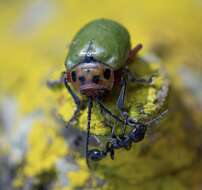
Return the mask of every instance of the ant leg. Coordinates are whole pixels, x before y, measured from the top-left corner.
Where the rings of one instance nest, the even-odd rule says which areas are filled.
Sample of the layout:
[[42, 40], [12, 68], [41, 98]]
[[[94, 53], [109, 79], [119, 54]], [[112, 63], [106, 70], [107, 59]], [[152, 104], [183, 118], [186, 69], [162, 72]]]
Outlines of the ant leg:
[[95, 99], [98, 104], [102, 110], [104, 112], [108, 114], [114, 119], [116, 119], [114, 120], [120, 123], [124, 123], [124, 121], [122, 120], [117, 116], [110, 111], [97, 97], [96, 99]]
[[117, 102], [117, 106], [120, 111], [122, 116], [123, 116], [124, 120], [124, 125], [122, 133], [122, 136], [124, 136], [126, 128], [126, 125], [133, 126], [133, 123], [136, 122], [137, 122], [137, 120], [133, 118], [129, 117], [129, 113], [128, 113], [125, 108], [125, 104], [126, 88], [126, 80], [124, 79], [122, 79], [121, 84], [121, 88], [119, 96]]
[[121, 88], [119, 96], [117, 102], [117, 107], [118, 107], [120, 111], [122, 116], [123, 116], [124, 120], [124, 125], [122, 129], [122, 135], [124, 136], [126, 128], [127, 122], [128, 117], [129, 117], [128, 113], [125, 108], [125, 104], [124, 106], [125, 102], [126, 90], [126, 82], [123, 78], [121, 81]]
[[110, 123], [109, 121], [105, 121], [106, 126], [107, 126], [111, 128], [111, 138], [115, 137], [116, 136], [115, 133], [115, 125]]
[[121, 88], [117, 102], [117, 106], [121, 112], [121, 114], [124, 116], [125, 113], [126, 115], [125, 110], [125, 104], [124, 106], [125, 102], [126, 90], [126, 82], [123, 78], [121, 81]]
[[81, 105], [81, 100], [79, 98], [71, 88], [69, 85], [66, 77], [64, 77], [64, 83], [66, 88], [72, 97], [74, 101], [76, 106], [76, 110], [74, 111], [73, 115], [69, 121], [68, 122], [66, 126], [67, 127], [72, 126], [77, 119], [80, 113]]
[[111, 154], [110, 155], [110, 156], [113, 161], [115, 157], [115, 152], [113, 147], [112, 146], [111, 142], [109, 142], [111, 141], [107, 142], [106, 147], [106, 152]]
[[[103, 109], [103, 111], [107, 113], [112, 117], [116, 120], [115, 121], [119, 122], [125, 125], [123, 126], [123, 128], [121, 125], [122, 134], [126, 133], [125, 132], [125, 128], [124, 126], [127, 126], [126, 125], [126, 121], [121, 120], [120, 118], [112, 113], [111, 112], [111, 111], [106, 108], [101, 102], [98, 102], [99, 106], [100, 104], [101, 109]], [[112, 138], [115, 137], [114, 130], [115, 132], [115, 126], [110, 126], [112, 127], [112, 131], [111, 136]]]
[[159, 115], [154, 118], [153, 118], [144, 124], [148, 127], [151, 127], [156, 124], [158, 124], [161, 119], [164, 118], [165, 114], [166, 115], [168, 111], [167, 109], [165, 110], [159, 114]]
[[90, 168], [89, 159], [88, 160], [89, 156], [89, 152], [88, 148], [89, 144], [90, 131], [91, 117], [91, 112], [93, 104], [92, 103], [92, 97], [88, 97], [88, 112], [87, 121], [88, 119], [87, 127], [86, 142], [85, 151], [86, 161], [89, 168]]
[[132, 146], [132, 141], [128, 135], [127, 136], [123, 135], [125, 136], [121, 135], [120, 134], [120, 138], [119, 136], [121, 143], [120, 142], [121, 146], [127, 150], [130, 150]]

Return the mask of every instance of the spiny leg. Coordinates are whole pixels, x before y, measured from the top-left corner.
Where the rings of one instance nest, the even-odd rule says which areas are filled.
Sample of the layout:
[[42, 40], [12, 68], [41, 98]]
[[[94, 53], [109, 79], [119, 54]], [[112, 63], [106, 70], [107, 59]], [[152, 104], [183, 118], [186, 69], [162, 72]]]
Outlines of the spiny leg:
[[85, 151], [85, 155], [87, 164], [90, 169], [89, 158], [89, 152], [88, 148], [89, 144], [90, 131], [91, 117], [91, 112], [93, 104], [92, 103], [92, 97], [88, 97], [88, 115], [87, 122], [88, 120], [87, 127], [86, 142]]
[[73, 115], [69, 121], [68, 120], [67, 127], [68, 127], [72, 125], [76, 120], [80, 113], [81, 105], [81, 100], [79, 98], [74, 92], [69, 85], [66, 77], [64, 77], [64, 83], [66, 88], [72, 97], [76, 106], [76, 110], [74, 111]]

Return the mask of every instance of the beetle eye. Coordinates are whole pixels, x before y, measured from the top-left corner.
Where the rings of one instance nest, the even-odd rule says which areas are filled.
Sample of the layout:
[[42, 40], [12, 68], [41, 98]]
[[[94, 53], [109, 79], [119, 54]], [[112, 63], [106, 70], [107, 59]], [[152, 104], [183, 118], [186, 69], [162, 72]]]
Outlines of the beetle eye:
[[72, 81], [75, 82], [77, 79], [77, 75], [75, 71], [72, 71], [71, 74]]
[[99, 75], [95, 75], [94, 77], [93, 75], [92, 82], [97, 84], [99, 82], [100, 78], [100, 76]]
[[111, 74], [111, 70], [107, 68], [104, 70], [104, 78], [108, 80], [110, 78]]
[[84, 76], [80, 76], [79, 79], [79, 80], [81, 84], [82, 85], [83, 85], [85, 81], [85, 77]]

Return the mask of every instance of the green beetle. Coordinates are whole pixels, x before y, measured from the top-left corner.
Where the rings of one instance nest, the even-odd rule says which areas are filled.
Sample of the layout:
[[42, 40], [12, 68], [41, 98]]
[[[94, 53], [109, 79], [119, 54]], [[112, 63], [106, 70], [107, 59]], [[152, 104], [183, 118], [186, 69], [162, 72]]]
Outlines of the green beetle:
[[74, 87], [78, 90], [83, 94], [93, 97], [105, 93], [105, 91], [112, 90], [115, 83], [119, 80], [122, 73], [121, 72], [126, 64], [128, 59], [131, 55], [135, 55], [142, 45], [139, 45], [131, 52], [130, 36], [127, 30], [120, 24], [111, 20], [101, 19], [89, 23], [80, 30], [73, 40], [70, 47], [68, 55], [66, 59], [65, 64], [67, 71], [67, 77]]
[[[69, 52], [65, 61], [66, 73], [65, 71], [64, 83], [68, 91], [72, 96], [76, 106], [76, 109], [72, 117], [69, 121], [67, 125], [68, 126], [72, 125], [79, 115], [83, 103], [71, 87], [69, 83], [81, 94], [88, 97], [88, 120], [86, 142], [86, 152], [87, 164], [89, 159], [94, 160], [99, 160], [105, 157], [109, 153], [112, 159], [114, 158], [114, 150], [121, 148], [130, 149], [132, 143], [140, 141], [144, 138], [145, 133], [148, 126], [139, 122], [135, 119], [130, 117], [124, 105], [126, 86], [127, 82], [134, 82], [144, 84], [149, 84], [152, 82], [152, 78], [146, 79], [137, 79], [130, 71], [127, 66], [143, 46], [139, 43], [135, 48], [131, 49], [130, 37], [128, 32], [124, 26], [114, 21], [106, 19], [98, 19], [87, 24], [76, 34], [70, 46]], [[112, 130], [111, 138], [106, 144], [106, 149], [102, 150], [96, 149], [88, 150], [90, 132], [91, 114], [91, 109], [94, 103], [99, 105], [102, 112], [109, 115], [122, 125], [122, 134], [116, 137], [114, 130], [116, 126], [111, 126]], [[120, 92], [117, 98], [117, 107], [120, 111], [120, 115], [116, 115], [109, 110], [104, 104], [104, 97], [107, 96], [107, 92], [112, 91], [114, 87], [118, 87]], [[132, 127], [131, 132], [127, 135], [125, 135], [125, 129], [127, 126]], [[159, 120], [164, 113], [151, 120], [154, 121]], [[151, 124], [153, 122], [147, 122]]]

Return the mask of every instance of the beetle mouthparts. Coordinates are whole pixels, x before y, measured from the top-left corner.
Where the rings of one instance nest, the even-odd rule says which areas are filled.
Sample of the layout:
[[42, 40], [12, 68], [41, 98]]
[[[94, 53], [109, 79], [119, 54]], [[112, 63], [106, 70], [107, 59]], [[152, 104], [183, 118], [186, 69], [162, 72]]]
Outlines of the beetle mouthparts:
[[86, 95], [87, 96], [93, 96], [93, 97], [101, 94], [105, 92], [107, 89], [105, 86], [97, 84], [93, 84], [94, 83], [90, 84], [86, 84], [81, 86], [80, 87], [79, 89], [81, 93]]

